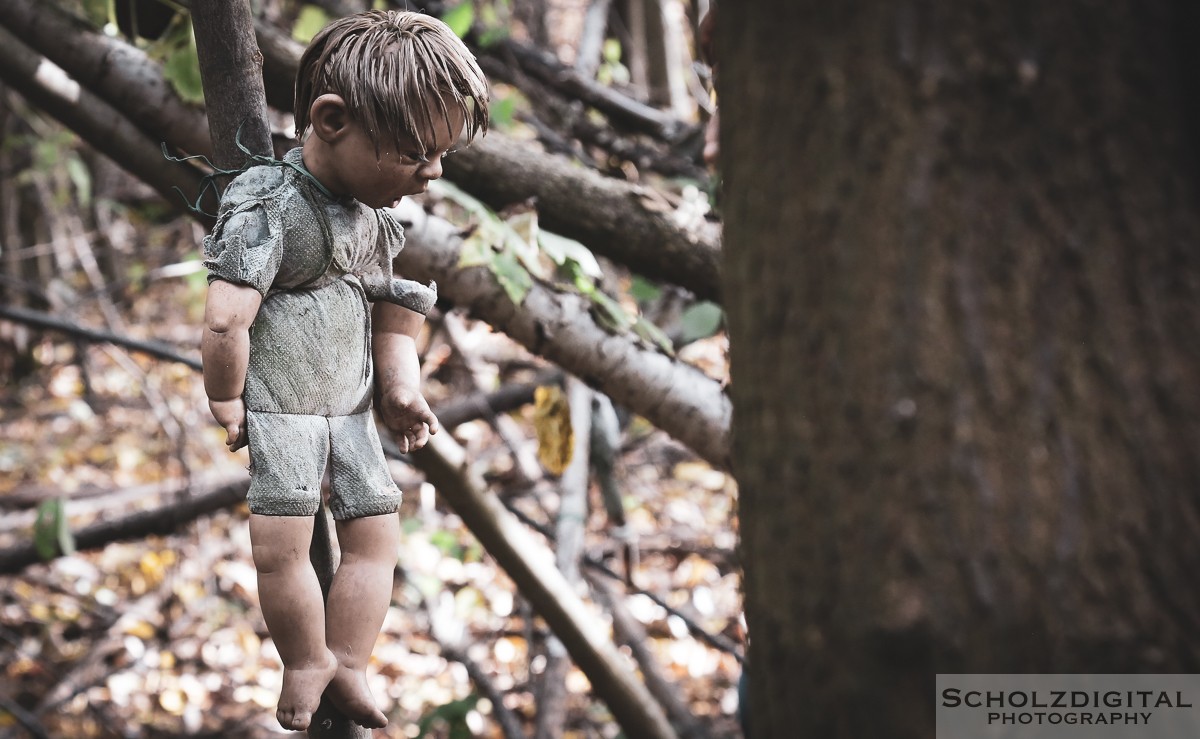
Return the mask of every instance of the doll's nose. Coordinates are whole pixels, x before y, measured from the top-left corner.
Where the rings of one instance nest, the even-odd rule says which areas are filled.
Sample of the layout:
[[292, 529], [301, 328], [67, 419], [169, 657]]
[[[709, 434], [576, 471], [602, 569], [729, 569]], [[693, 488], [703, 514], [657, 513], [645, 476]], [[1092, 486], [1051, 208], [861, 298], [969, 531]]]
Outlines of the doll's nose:
[[440, 178], [443, 173], [442, 161], [440, 156], [434, 156], [430, 161], [423, 163], [421, 167], [418, 171], [421, 177], [427, 180], [435, 180]]

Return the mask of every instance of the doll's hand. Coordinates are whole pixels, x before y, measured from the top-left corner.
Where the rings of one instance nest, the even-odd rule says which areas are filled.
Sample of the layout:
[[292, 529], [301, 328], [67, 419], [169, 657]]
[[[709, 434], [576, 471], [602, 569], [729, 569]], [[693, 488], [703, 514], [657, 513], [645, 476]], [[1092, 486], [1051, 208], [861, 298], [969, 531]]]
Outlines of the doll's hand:
[[398, 447], [402, 453], [415, 451], [425, 446], [431, 435], [437, 433], [440, 425], [420, 392], [401, 387], [392, 389], [382, 395], [380, 405], [381, 416], [386, 426], [395, 434]]
[[246, 420], [246, 412], [243, 399], [239, 397], [230, 400], [220, 401], [209, 400], [210, 410], [217, 421], [227, 432], [226, 445], [232, 453], [247, 445]]

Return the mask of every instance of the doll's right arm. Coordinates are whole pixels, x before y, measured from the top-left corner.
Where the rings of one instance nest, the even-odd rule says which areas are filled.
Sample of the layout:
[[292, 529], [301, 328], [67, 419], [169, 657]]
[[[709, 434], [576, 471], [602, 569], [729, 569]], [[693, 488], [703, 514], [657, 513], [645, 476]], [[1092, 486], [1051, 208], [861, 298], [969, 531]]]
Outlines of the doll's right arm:
[[257, 289], [217, 279], [209, 284], [205, 309], [205, 328], [202, 340], [202, 355], [204, 384], [213, 416], [227, 432], [226, 444], [232, 452], [246, 445], [245, 408], [242, 398], [249, 359], [249, 328], [257, 314], [263, 298]]

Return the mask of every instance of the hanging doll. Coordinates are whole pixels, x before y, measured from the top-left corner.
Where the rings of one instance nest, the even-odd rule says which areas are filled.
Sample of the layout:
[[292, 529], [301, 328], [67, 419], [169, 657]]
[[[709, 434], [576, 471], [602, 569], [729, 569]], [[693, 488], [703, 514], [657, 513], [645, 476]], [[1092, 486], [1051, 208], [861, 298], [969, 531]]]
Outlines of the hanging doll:
[[[402, 452], [421, 448], [439, 426], [421, 393], [415, 338], [436, 296], [435, 287], [393, 277], [392, 262], [404, 244], [403, 229], [388, 209], [405, 196], [422, 192], [442, 174], [441, 159], [460, 143], [487, 131], [489, 94], [486, 81], [471, 53], [443, 22], [415, 12], [373, 11], [334, 21], [315, 37], [300, 61], [295, 104], [297, 131], [304, 144], [277, 162], [248, 169], [231, 183], [222, 199], [217, 225], [204, 245], [209, 276], [203, 344], [204, 383], [214, 417], [226, 431], [230, 450], [250, 446], [250, 530], [263, 616], [285, 666], [277, 717], [285, 729], [306, 730], [324, 691], [348, 717], [369, 728], [387, 724], [367, 687], [365, 669], [389, 604], [398, 549], [400, 493], [389, 474], [372, 415], [373, 397]], [[330, 505], [342, 550], [326, 605], [307, 555], [324, 472], [329, 467]]]

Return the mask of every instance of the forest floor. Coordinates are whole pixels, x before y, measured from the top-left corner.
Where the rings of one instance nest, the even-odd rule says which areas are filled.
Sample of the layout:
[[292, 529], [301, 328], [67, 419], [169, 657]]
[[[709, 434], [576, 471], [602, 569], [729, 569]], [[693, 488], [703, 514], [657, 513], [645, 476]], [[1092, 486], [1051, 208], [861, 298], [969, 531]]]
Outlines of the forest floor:
[[[284, 734], [273, 717], [282, 668], [260, 613], [243, 504], [187, 523], [170, 535], [123, 541], [26, 567], [18, 574], [0, 577], [0, 737], [260, 737]], [[187, 366], [0, 321], [0, 342], [11, 359], [0, 363], [0, 549], [32, 540], [39, 507], [47, 516], [61, 499], [72, 530], [173, 503], [246, 476], [247, 453], [228, 454], [208, 411], [199, 373]], [[548, 633], [506, 576], [416, 470], [395, 461], [393, 474], [406, 493], [394, 599], [370, 666], [372, 690], [392, 723], [376, 737], [448, 736], [454, 724], [477, 736], [503, 736], [463, 663], [446, 658], [447, 639], [455, 643], [531, 732]], [[622, 574], [628, 564], [635, 589], [624, 588], [624, 603], [647, 631], [647, 642], [678, 694], [712, 736], [735, 736], [739, 663], [735, 655], [694, 638], [682, 616], [742, 649], [734, 482], [635, 416], [624, 425], [617, 469], [630, 533], [640, 555], [631, 562], [622, 558], [621, 533], [608, 523], [593, 484], [585, 552]], [[76, 322], [166, 344], [195, 359], [203, 314], [204, 273], [161, 268], [196, 260], [198, 231], [174, 222], [137, 223], [137, 259], [127, 263], [125, 281], [109, 292], [115, 313], [102, 311], [81, 271], [67, 272], [58, 287]], [[472, 392], [528, 381], [549, 366], [488, 327], [458, 316], [452, 341], [442, 314], [434, 314], [421, 340], [427, 396], [435, 408]], [[538, 466], [532, 406], [504, 415], [496, 426], [479, 419], [448, 430], [467, 450], [472, 464], [506, 504], [551, 527], [557, 507], [557, 481]], [[586, 677], [574, 667], [566, 678], [570, 709], [564, 737], [614, 737], [619, 731], [604, 705], [591, 697]], [[725, 373], [725, 338], [720, 334], [687, 346], [685, 355], [719, 378]], [[53, 526], [38, 539], [54, 541]]]

